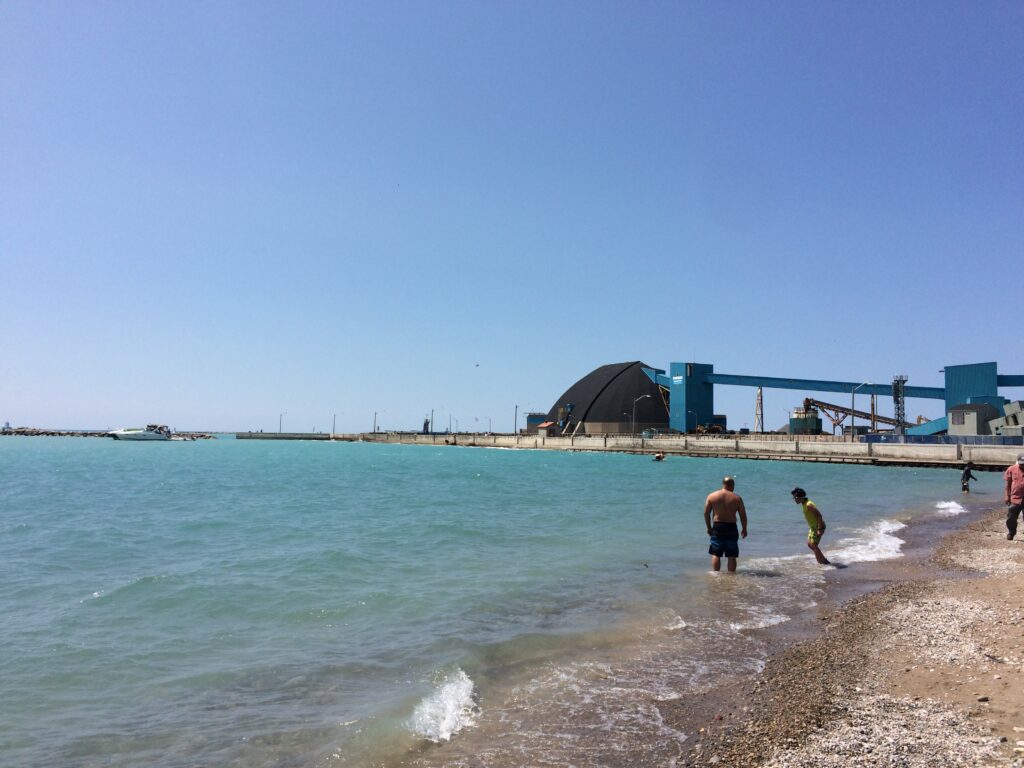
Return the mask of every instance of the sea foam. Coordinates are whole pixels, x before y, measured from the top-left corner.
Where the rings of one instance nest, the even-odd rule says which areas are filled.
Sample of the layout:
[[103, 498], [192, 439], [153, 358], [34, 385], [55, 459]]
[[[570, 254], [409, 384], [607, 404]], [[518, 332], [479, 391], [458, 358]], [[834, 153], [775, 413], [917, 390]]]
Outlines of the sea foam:
[[892, 534], [906, 527], [904, 523], [888, 520], [881, 520], [860, 531], [851, 537], [845, 538], [837, 542], [838, 549], [830, 550], [826, 547], [827, 556], [838, 561], [846, 563], [875, 561], [900, 557], [903, 540]]
[[457, 669], [441, 677], [435, 690], [417, 705], [409, 721], [409, 728], [417, 735], [434, 742], [448, 741], [456, 733], [466, 727], [474, 724], [479, 711], [473, 696], [474, 688], [473, 682], [461, 669]]
[[938, 515], [944, 517], [953, 517], [966, 513], [967, 509], [959, 503], [955, 501], [942, 501], [935, 504]]

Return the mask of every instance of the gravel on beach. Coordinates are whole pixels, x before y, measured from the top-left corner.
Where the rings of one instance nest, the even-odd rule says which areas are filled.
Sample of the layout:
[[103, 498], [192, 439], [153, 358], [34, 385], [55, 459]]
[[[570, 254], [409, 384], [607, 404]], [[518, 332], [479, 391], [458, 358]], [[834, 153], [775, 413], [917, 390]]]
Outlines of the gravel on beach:
[[1024, 573], [1024, 549], [1021, 542], [1006, 541], [1002, 515], [994, 512], [947, 538], [932, 557], [930, 575], [893, 584], [852, 601], [824, 618], [822, 635], [791, 647], [774, 657], [741, 698], [745, 705], [739, 719], [711, 720], [679, 764], [689, 766], [762, 766], [766, 768], [795, 768], [855, 766], [902, 768], [937, 768], [941, 766], [1024, 766], [1024, 663], [1019, 650], [1024, 642], [1024, 603], [1015, 584]]

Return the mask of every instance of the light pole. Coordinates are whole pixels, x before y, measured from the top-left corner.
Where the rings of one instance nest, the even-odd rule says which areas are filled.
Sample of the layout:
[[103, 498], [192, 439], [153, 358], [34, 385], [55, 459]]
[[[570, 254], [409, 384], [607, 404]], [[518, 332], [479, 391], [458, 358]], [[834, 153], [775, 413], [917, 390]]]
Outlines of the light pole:
[[518, 412], [518, 403], [515, 406], [514, 416], [513, 435], [517, 435]]
[[279, 416], [279, 430], [278, 434], [282, 434], [282, 427], [283, 417], [286, 413], [287, 412], [282, 412]]
[[693, 415], [694, 417], [694, 431], [696, 432], [698, 418], [697, 420], [697, 414], [691, 410], [687, 410], [687, 415]]
[[430, 424], [430, 431], [432, 435], [434, 432], [434, 409], [431, 409]]
[[649, 394], [645, 394], [633, 399], [632, 423], [631, 426], [631, 434], [636, 435], [635, 426], [636, 404], [639, 400], [646, 399], [652, 396]]
[[492, 431], [491, 424], [491, 417], [487, 417], [488, 419], [488, 431], [489, 435]]
[[377, 412], [374, 412], [373, 429], [373, 430], [374, 435], [377, 431]]
[[860, 388], [864, 386], [873, 386], [867, 381], [852, 388], [851, 393], [851, 419], [850, 432], [851, 442], [855, 442], [855, 431], [854, 427], [855, 423], [855, 392]]
[[336, 414], [333, 414], [332, 419], [332, 429], [331, 433], [332, 439], [336, 431]]

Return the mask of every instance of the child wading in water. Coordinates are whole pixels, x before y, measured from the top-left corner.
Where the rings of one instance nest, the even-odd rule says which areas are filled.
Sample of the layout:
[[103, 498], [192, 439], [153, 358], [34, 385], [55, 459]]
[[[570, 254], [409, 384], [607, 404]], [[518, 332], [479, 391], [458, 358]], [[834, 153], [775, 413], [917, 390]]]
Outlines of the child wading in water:
[[971, 470], [975, 467], [972, 462], [968, 461], [963, 470], [961, 478], [962, 492], [966, 494], [970, 492], [969, 484], [972, 479], [976, 481], [978, 478], [973, 475]]
[[809, 526], [807, 544], [813, 553], [818, 563], [824, 565], [831, 565], [830, 561], [825, 557], [818, 546], [826, 528], [822, 515], [814, 503], [808, 499], [804, 489], [797, 487], [792, 490], [791, 494], [795, 502], [801, 505], [804, 516]]

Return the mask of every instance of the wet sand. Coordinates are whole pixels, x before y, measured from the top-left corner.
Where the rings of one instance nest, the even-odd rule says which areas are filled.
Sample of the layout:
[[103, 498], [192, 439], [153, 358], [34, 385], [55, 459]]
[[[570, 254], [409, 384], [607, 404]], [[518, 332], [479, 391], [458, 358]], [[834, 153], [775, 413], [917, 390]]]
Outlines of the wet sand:
[[1020, 591], [1024, 567], [1024, 542], [1005, 540], [1004, 511], [996, 509], [944, 539], [930, 556], [880, 565], [899, 574], [897, 581], [821, 614], [822, 634], [786, 648], [771, 658], [762, 674], [718, 702], [721, 710], [709, 716], [678, 766], [724, 765], [787, 768], [818, 766], [947, 766], [1024, 765], [1024, 594]]

